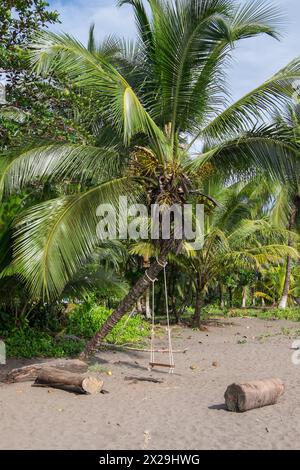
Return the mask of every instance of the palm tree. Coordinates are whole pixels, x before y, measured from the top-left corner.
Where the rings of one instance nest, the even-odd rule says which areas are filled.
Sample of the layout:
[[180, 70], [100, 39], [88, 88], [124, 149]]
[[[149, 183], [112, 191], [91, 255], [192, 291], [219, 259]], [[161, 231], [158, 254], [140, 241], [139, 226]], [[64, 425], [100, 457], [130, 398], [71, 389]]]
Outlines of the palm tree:
[[268, 220], [267, 213], [264, 214], [263, 209], [269, 196], [270, 184], [258, 177], [249, 183], [238, 183], [224, 189], [220, 181], [209, 178], [206, 184], [206, 191], [218, 199], [218, 206], [210, 213], [206, 213], [203, 249], [190, 253], [183, 252], [176, 257], [172, 256], [172, 262], [190, 277], [195, 289], [195, 303], [194, 324], [199, 327], [205, 294], [210, 287], [220, 284], [221, 280], [224, 276], [236, 273], [239, 286], [243, 287], [242, 297], [245, 302], [245, 290], [251, 274], [263, 273], [273, 265], [279, 265], [286, 254], [292, 261], [299, 258], [297, 250], [290, 244], [285, 243], [287, 239], [295, 241], [296, 235], [277, 225]]
[[[289, 184], [281, 186], [274, 210], [274, 217], [280, 220], [278, 221], [285, 224], [292, 231], [299, 229], [300, 219], [300, 179], [299, 174], [300, 170], [299, 159], [294, 162], [294, 164], [291, 169], [291, 176], [289, 179]], [[278, 122], [286, 126], [288, 130], [290, 130], [298, 147], [298, 153], [300, 156], [299, 136], [300, 138], [300, 104], [287, 109], [284, 115], [278, 118]], [[285, 309], [287, 305], [290, 288], [293, 264], [291, 257], [287, 256], [286, 263], [286, 268], [284, 284], [281, 298], [279, 304], [279, 308]], [[293, 246], [293, 239], [289, 237], [288, 242], [289, 246]]]
[[[286, 108], [283, 113], [275, 116], [274, 122], [286, 128], [286, 132], [290, 134], [291, 141], [293, 141], [298, 153], [298, 158], [290, 160], [287, 177], [287, 181], [271, 181], [267, 179], [263, 181], [256, 181], [256, 188], [255, 192], [259, 195], [260, 202], [264, 201], [265, 206], [271, 218], [273, 224], [281, 228], [285, 227], [290, 231], [296, 232], [299, 228], [300, 218], [300, 181], [299, 177], [300, 171], [300, 162], [299, 158], [300, 154], [299, 140], [300, 134], [300, 105], [294, 105]], [[280, 301], [279, 302], [279, 308], [286, 308], [288, 300], [293, 264], [293, 259], [287, 255], [285, 269], [285, 274]], [[295, 242], [294, 238], [290, 235], [287, 240], [288, 246], [294, 246]]]
[[[243, 173], [249, 176], [259, 171], [266, 171], [275, 177], [284, 177], [286, 163], [294, 157], [295, 149], [280, 125], [268, 125], [268, 117], [290, 99], [293, 92], [292, 84], [300, 75], [300, 60], [296, 59], [260, 86], [234, 103], [229, 104], [226, 83], [226, 72], [237, 41], [264, 34], [277, 38], [281, 17], [273, 5], [263, 1], [250, 1], [240, 6], [231, 0], [182, 0], [174, 1], [148, 0], [149, 13], [142, 0], [121, 0], [119, 4], [130, 4], [134, 11], [139, 36], [135, 45], [122, 42], [122, 52], [111, 60], [90, 42], [88, 50], [75, 39], [65, 34], [41, 33], [31, 48], [31, 61], [36, 72], [45, 76], [61, 77], [83, 93], [89, 93], [101, 103], [95, 113], [96, 146], [56, 146], [44, 147], [2, 160], [0, 188], [6, 194], [38, 179], [44, 181], [75, 178], [88, 185], [87, 191], [46, 202], [33, 207], [17, 221], [15, 234], [14, 267], [35, 296], [56, 297], [99, 243], [95, 228], [97, 223], [96, 209], [101, 202], [117, 203], [118, 195], [142, 193], [148, 204], [155, 202], [184, 203], [197, 194], [202, 175], [208, 165], [226, 171], [226, 175]], [[86, 349], [89, 354], [145, 291], [161, 270], [170, 251], [178, 252], [180, 246], [172, 238], [162, 244], [158, 258], [132, 288]], [[195, 143], [203, 143], [203, 153], [192, 155]]]

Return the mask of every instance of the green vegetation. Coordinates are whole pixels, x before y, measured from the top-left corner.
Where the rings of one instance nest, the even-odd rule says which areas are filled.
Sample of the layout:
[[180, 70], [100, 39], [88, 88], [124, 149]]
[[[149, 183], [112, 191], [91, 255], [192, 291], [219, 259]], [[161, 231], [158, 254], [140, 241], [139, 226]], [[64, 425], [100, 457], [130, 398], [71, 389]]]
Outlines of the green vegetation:
[[[26, 358], [37, 357], [60, 357], [77, 355], [82, 351], [87, 340], [91, 338], [104, 323], [112, 311], [87, 300], [86, 302], [74, 307], [70, 313], [66, 313], [60, 319], [60, 323], [57, 319], [50, 318], [47, 325], [39, 326], [37, 320], [31, 325], [27, 320], [23, 320], [23, 324], [16, 327], [11, 323], [9, 318], [4, 319], [2, 314], [2, 325], [6, 325], [6, 331], [0, 331], [0, 335], [5, 341], [7, 348], [8, 357], [22, 357]], [[113, 344], [142, 343], [148, 340], [150, 333], [150, 325], [138, 315], [129, 318], [125, 318], [115, 327], [107, 338], [107, 342]]]
[[[254, 309], [232, 309], [222, 312], [223, 315], [227, 317], [256, 317], [262, 319], [270, 320], [274, 319], [287, 320], [298, 322], [300, 321], [300, 307], [295, 308], [289, 308], [283, 309], [273, 308], [264, 310]], [[214, 312], [211, 313], [214, 315]], [[219, 314], [220, 312], [216, 313]]]
[[25, 329], [16, 329], [11, 331], [8, 336], [4, 338], [6, 345], [8, 357], [24, 358], [43, 357], [67, 357], [79, 354], [83, 349], [84, 345], [84, 341], [75, 341], [71, 339], [59, 340], [56, 339], [51, 335], [38, 329], [28, 327]]
[[[77, 307], [70, 315], [68, 321], [68, 325], [66, 330], [69, 334], [73, 334], [86, 339], [92, 338], [96, 332], [100, 329], [105, 322], [112, 311], [100, 306], [87, 306], [83, 304]], [[139, 342], [144, 339], [148, 339], [150, 335], [150, 326], [148, 322], [143, 321], [140, 316], [133, 316], [129, 318], [124, 317], [106, 338], [107, 342], [118, 344], [131, 343]]]
[[[282, 15], [271, 2], [219, 0], [148, 1], [120, 0], [119, 5], [130, 4], [138, 27], [136, 42], [110, 37], [98, 44], [91, 26], [86, 47], [70, 35], [49, 33], [47, 26], [59, 21], [59, 14], [49, 10], [45, 1], [3, 1], [0, 8], [0, 67], [7, 79], [7, 103], [0, 106], [0, 333], [7, 341], [9, 355], [23, 356], [76, 354], [85, 346], [88, 354], [103, 340], [123, 343], [141, 341], [149, 336], [150, 290], [152, 283], [144, 271], [149, 268], [158, 278], [154, 294], [158, 319], [165, 316], [162, 268], [168, 260], [167, 278], [169, 310], [173, 321], [185, 320], [197, 328], [202, 320], [215, 315], [254, 315], [260, 318], [287, 318], [299, 321], [300, 289], [299, 237], [300, 221], [300, 106], [294, 102], [295, 82], [300, 80], [300, 58], [295, 59], [262, 84], [236, 102], [230, 101], [227, 76], [236, 45], [242, 40], [263, 35], [280, 38]], [[107, 240], [96, 229], [98, 222], [97, 209], [100, 203], [118, 205], [120, 196], [127, 196], [130, 202], [165, 205], [204, 204], [205, 215], [203, 248], [191, 251], [186, 240], [174, 240], [173, 231], [168, 241]], [[127, 321], [127, 314], [133, 310], [135, 314]]]
[[[258, 308], [222, 308], [215, 304], [207, 305], [202, 309], [202, 320], [205, 321], [213, 319], [228, 318], [257, 318], [265, 320], [287, 320], [295, 322], [300, 322], [300, 307], [288, 307], [285, 309], [274, 308], [270, 307], [262, 309]], [[188, 307], [180, 318], [185, 322], [189, 322], [194, 314], [194, 307]]]

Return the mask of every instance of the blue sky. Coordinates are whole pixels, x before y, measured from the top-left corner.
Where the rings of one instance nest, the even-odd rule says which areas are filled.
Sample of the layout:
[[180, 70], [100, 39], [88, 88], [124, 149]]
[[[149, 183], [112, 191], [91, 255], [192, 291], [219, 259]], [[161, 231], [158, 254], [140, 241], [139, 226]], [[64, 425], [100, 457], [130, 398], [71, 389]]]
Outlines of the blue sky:
[[[287, 18], [281, 43], [267, 37], [262, 37], [243, 41], [235, 51], [233, 66], [230, 71], [229, 80], [232, 96], [237, 98], [254, 88], [268, 78], [295, 57], [300, 55], [300, 0], [278, 0], [273, 3], [280, 6], [283, 13]], [[134, 20], [131, 8], [127, 5], [117, 9], [115, 0], [48, 0], [52, 8], [57, 9], [60, 13], [61, 25], [55, 26], [55, 30], [66, 31], [85, 43], [90, 23], [95, 22], [97, 38], [101, 39], [109, 34], [134, 38], [135, 34]]]

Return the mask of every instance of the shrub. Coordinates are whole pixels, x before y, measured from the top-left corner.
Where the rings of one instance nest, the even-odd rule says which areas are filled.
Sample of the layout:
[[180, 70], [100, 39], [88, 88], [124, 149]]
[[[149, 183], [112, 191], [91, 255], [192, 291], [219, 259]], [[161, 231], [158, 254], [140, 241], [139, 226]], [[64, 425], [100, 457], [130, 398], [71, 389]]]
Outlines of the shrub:
[[49, 334], [50, 333], [43, 332], [35, 328], [29, 328], [19, 329], [16, 328], [9, 332], [4, 338], [6, 346], [7, 356], [10, 357], [22, 358], [43, 357], [60, 357], [77, 355], [83, 350], [84, 342], [70, 339], [57, 339]]
[[211, 315], [215, 315], [219, 316], [224, 315], [225, 311], [226, 310], [221, 309], [218, 305], [214, 304], [212, 304], [204, 307], [202, 311], [205, 318], [209, 318]]
[[205, 308], [206, 315], [210, 316], [219, 315], [230, 317], [256, 317], [262, 319], [284, 319], [292, 321], [300, 321], [300, 307], [289, 308], [283, 309], [276, 308], [260, 310], [261, 309], [238, 309], [240, 308], [232, 309], [226, 309], [222, 310], [213, 306], [209, 306]]
[[[83, 349], [87, 339], [91, 338], [101, 327], [112, 312], [103, 306], [99, 306], [91, 301], [77, 305], [65, 319], [66, 325], [60, 327], [60, 331], [57, 335], [57, 323], [54, 331], [42, 329], [40, 325], [36, 326], [30, 326], [28, 321], [24, 321], [19, 327], [15, 327], [10, 321], [2, 322], [2, 330], [0, 334], [5, 341], [8, 357], [24, 358], [41, 357], [66, 357], [79, 354]], [[141, 316], [137, 315], [129, 319], [125, 316], [116, 326], [109, 335], [106, 340], [109, 342], [122, 344], [140, 342], [144, 339], [149, 337], [150, 333], [150, 325]], [[66, 334], [80, 337], [77, 339], [68, 338]]]
[[[92, 305], [88, 304], [78, 305], [70, 314], [68, 320], [67, 333], [72, 334], [87, 339], [91, 338], [102, 326], [112, 311], [102, 306]], [[116, 325], [106, 339], [107, 342], [123, 344], [126, 343], [135, 343], [150, 336], [150, 326], [140, 315], [136, 315], [128, 319], [127, 315]]]

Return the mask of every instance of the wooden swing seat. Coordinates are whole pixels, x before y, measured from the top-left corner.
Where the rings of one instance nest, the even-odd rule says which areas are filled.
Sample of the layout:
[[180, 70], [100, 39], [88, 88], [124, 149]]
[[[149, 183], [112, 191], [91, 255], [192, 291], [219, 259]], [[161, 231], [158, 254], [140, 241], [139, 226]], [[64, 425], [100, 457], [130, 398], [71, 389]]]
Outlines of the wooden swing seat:
[[174, 363], [172, 366], [172, 364], [160, 363], [151, 362], [148, 364], [152, 367], [162, 367], [171, 368], [175, 368], [175, 367]]

